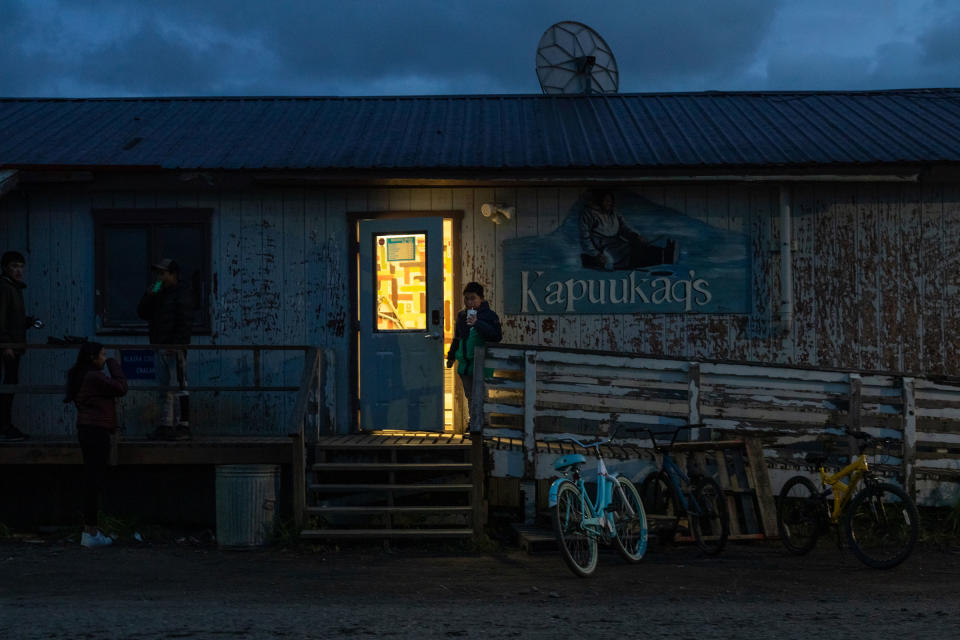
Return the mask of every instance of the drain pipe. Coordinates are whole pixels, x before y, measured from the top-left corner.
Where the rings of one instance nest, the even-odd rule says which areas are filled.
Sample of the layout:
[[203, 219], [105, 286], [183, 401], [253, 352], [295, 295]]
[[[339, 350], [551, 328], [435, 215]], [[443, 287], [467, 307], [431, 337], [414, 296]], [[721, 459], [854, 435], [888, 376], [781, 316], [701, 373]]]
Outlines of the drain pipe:
[[780, 328], [783, 334], [791, 334], [794, 316], [794, 304], [792, 274], [791, 195], [788, 185], [781, 184], [779, 188], [780, 232], [781, 283]]

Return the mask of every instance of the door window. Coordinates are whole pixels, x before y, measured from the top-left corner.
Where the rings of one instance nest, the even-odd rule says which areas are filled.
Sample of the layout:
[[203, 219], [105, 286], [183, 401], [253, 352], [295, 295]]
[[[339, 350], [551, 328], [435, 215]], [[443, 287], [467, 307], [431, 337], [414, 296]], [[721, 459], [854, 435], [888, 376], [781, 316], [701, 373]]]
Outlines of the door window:
[[373, 289], [376, 298], [373, 306], [376, 310], [376, 331], [424, 331], [427, 327], [427, 315], [426, 234], [422, 233], [400, 234], [376, 234], [374, 238], [376, 261], [374, 273], [375, 281]]

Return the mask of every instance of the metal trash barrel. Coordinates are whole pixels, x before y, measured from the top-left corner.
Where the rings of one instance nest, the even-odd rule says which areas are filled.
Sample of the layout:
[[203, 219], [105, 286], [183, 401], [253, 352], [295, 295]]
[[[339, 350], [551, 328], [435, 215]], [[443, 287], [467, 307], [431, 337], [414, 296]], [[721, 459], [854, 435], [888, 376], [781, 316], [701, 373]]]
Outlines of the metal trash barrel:
[[273, 532], [277, 516], [277, 498], [279, 491], [280, 465], [249, 464], [245, 465], [220, 465], [216, 467], [216, 536], [220, 547], [254, 547], [267, 544]]

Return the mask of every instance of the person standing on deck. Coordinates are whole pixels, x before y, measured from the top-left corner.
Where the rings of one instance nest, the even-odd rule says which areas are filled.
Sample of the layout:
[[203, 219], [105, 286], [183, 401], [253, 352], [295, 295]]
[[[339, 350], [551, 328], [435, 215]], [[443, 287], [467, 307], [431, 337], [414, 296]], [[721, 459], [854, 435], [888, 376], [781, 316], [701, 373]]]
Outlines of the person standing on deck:
[[[149, 323], [150, 344], [169, 345], [189, 345], [193, 318], [193, 305], [190, 291], [186, 284], [179, 281], [179, 265], [168, 257], [152, 265], [155, 281], [141, 299], [137, 309], [138, 315]], [[170, 387], [175, 379], [179, 390], [162, 392], [163, 408], [159, 425], [150, 438], [165, 440], [189, 440], [191, 436], [189, 421], [189, 393], [187, 389], [187, 353], [185, 349], [167, 348], [160, 350], [157, 365], [157, 379], [161, 386]], [[179, 418], [174, 417], [179, 409]]]
[[[26, 285], [24, 281], [25, 257], [17, 251], [6, 251], [0, 259], [2, 274], [0, 278], [0, 344], [26, 344], [26, 332], [36, 321], [38, 328], [43, 326], [36, 319], [26, 315], [23, 292]], [[25, 440], [28, 436], [12, 424], [13, 393], [1, 393], [0, 398], [0, 441], [12, 442]], [[20, 361], [26, 349], [20, 348], [8, 347], [2, 349], [2, 368], [0, 368], [0, 384], [15, 385], [20, 381], [18, 376]]]
[[[113, 438], [116, 434], [117, 425], [116, 398], [126, 395], [128, 389], [127, 381], [119, 363], [114, 358], [107, 358], [105, 350], [100, 343], [88, 342], [81, 345], [76, 362], [67, 375], [66, 403], [73, 402], [77, 409], [77, 432], [83, 458], [84, 476], [84, 490], [83, 507], [84, 527], [81, 539], [81, 546], [89, 548], [107, 546], [113, 543], [113, 539], [100, 532], [98, 524], [99, 502], [106, 485], [106, 478]], [[110, 375], [102, 372], [105, 364]]]

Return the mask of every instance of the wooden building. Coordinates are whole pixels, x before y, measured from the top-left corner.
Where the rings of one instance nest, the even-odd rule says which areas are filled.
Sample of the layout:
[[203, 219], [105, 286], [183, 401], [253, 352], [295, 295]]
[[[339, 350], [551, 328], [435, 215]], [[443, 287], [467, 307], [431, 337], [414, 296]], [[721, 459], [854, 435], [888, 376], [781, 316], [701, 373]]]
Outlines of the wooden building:
[[[296, 392], [304, 372], [304, 348], [320, 347], [325, 364], [320, 414], [307, 438], [393, 429], [462, 433], [467, 423], [455, 375], [442, 366], [463, 284], [478, 280], [503, 320], [504, 343], [535, 349], [570, 349], [674, 359], [873, 373], [949, 383], [956, 379], [960, 334], [960, 90], [935, 89], [898, 91], [635, 94], [596, 96], [446, 96], [363, 98], [0, 99], [0, 238], [27, 256], [27, 309], [47, 323], [29, 339], [40, 344], [50, 335], [88, 336], [132, 347], [147, 340], [133, 309], [149, 278], [149, 262], [165, 255], [179, 259], [193, 288], [197, 318], [189, 371], [195, 391], [195, 432], [206, 435], [284, 435], [297, 415]], [[590, 240], [585, 217], [601, 210], [607, 193], [615, 204], [612, 216], [662, 258], [624, 263]], [[73, 415], [54, 395], [18, 396], [17, 423], [38, 438], [71, 435]], [[29, 385], [58, 384], [72, 356], [64, 350], [29, 351], [20, 378]], [[145, 391], [124, 400], [125, 431], [134, 438], [152, 430], [154, 397]], [[959, 431], [944, 443], [945, 468], [956, 466]]]

